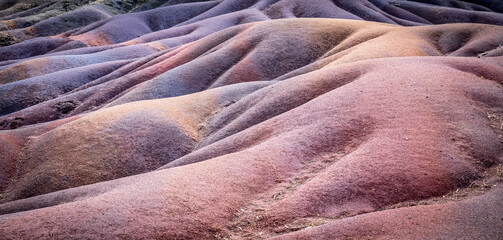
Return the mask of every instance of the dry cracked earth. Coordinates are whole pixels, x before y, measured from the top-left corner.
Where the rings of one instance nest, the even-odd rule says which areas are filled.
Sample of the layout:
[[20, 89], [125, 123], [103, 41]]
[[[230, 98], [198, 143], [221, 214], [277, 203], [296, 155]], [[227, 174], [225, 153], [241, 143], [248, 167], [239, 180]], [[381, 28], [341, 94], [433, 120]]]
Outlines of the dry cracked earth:
[[0, 11], [0, 239], [503, 239], [503, 2], [499, 0], [307, 0], [224, 0], [202, 1], [171, 0], [1, 0]]

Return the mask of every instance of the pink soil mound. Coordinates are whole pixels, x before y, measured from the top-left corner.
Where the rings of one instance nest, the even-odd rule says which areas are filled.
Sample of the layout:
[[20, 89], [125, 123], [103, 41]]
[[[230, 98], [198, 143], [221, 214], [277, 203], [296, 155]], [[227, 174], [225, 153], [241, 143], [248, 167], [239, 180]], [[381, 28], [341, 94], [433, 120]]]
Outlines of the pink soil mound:
[[[497, 239], [503, 236], [503, 184], [503, 31], [501, 10], [488, 0], [478, 4], [458, 1], [318, 1], [310, 5], [303, 1], [238, 1], [224, 0], [164, 6], [158, 1], [131, 3], [132, 8], [152, 10], [114, 16], [51, 38], [35, 38], [0, 49], [6, 56], [0, 64], [0, 234], [4, 239], [66, 239], [70, 238], [113, 239], [255, 239], [268, 238], [291, 239]], [[14, 8], [4, 12], [21, 14]]]

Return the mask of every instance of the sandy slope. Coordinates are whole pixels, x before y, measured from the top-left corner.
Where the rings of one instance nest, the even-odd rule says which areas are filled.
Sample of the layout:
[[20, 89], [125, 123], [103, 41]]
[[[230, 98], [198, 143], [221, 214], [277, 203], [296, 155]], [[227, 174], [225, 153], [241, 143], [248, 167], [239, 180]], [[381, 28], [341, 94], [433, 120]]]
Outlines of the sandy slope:
[[423, 3], [400, 1], [317, 1], [308, 5], [305, 1], [238, 1], [224, 0], [159, 7], [160, 1], [134, 6], [153, 9], [108, 18], [57, 36], [35, 38], [0, 49], [0, 157], [0, 236], [9, 239], [125, 238], [196, 239], [228, 238], [337, 239], [351, 238], [360, 239], [496, 239], [503, 234], [501, 209], [503, 172], [503, 47], [503, 16], [490, 0], [479, 5], [458, 1], [427, 1]]

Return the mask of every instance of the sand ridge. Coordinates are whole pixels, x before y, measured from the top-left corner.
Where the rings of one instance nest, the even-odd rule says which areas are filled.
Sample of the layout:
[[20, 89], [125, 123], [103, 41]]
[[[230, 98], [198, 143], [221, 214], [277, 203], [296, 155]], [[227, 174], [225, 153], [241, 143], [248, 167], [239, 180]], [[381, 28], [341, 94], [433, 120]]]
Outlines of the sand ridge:
[[[139, 239], [346, 239], [497, 239], [502, 235], [501, 218], [503, 143], [503, 31], [501, 10], [489, 0], [479, 4], [460, 1], [314, 1], [310, 4], [298, 0], [250, 1], [224, 0], [177, 4], [173, 1], [128, 1], [121, 7], [103, 4], [114, 15], [63, 33], [52, 33], [0, 48], [0, 208], [0, 235], [7, 239], [43, 238], [54, 239]], [[20, 9], [20, 0], [8, 6], [0, 5], [2, 19], [33, 14]], [[96, 6], [87, 3], [64, 10], [70, 14], [82, 8]], [[35, 12], [46, 6], [41, 3], [30, 7]], [[57, 6], [61, 1], [47, 1], [48, 6]]]

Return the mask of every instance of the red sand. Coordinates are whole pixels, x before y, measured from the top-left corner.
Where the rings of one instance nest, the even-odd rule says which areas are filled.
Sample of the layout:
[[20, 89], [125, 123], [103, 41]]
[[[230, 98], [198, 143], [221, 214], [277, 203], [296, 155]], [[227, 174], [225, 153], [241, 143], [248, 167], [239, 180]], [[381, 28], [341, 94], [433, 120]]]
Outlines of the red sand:
[[[503, 234], [503, 188], [503, 130], [503, 27], [498, 26], [502, 14], [488, 11], [490, 0], [484, 7], [452, 0], [442, 6], [403, 2], [402, 6], [376, 1], [362, 13], [362, 1], [329, 3], [319, 0], [312, 8], [301, 1], [227, 1], [185, 4], [115, 17], [80, 29], [57, 37], [90, 36], [98, 31], [113, 35], [107, 24], [117, 26], [125, 19], [136, 24], [155, 16], [143, 36], [132, 40], [129, 35], [110, 37], [109, 46], [75, 48], [0, 62], [0, 164], [0, 236], [6, 239], [116, 239], [262, 239], [499, 239]], [[204, 12], [192, 17], [178, 16], [180, 24], [161, 27], [157, 25], [173, 8]], [[406, 27], [390, 24], [415, 25], [447, 22], [462, 19], [474, 15], [490, 24], [468, 23]], [[454, 12], [458, 18], [427, 19], [431, 11]], [[40, 41], [36, 38], [0, 49], [8, 52]], [[283, 18], [292, 15], [300, 18], [305, 14], [324, 18], [285, 19], [256, 22], [270, 18]], [[367, 20], [381, 20], [386, 23], [329, 18], [358, 16]]]

